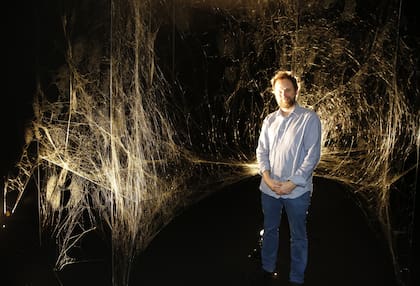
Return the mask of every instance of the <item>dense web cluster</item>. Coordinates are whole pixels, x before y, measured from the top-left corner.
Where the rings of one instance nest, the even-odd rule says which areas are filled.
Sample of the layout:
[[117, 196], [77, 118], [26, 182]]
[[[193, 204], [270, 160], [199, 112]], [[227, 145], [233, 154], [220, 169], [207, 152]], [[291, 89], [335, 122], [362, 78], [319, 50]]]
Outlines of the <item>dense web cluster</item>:
[[[413, 196], [416, 186], [397, 188], [402, 178], [418, 179], [412, 175], [418, 167], [419, 131], [419, 116], [413, 52], [401, 36], [401, 1], [361, 4], [355, 1], [188, 1], [111, 1], [105, 4], [92, 1], [64, 1], [62, 9], [63, 43], [63, 63], [41, 80], [34, 101], [34, 118], [26, 133], [26, 144], [14, 175], [5, 181], [5, 198], [9, 193], [18, 192], [17, 200], [12, 203], [12, 211], [17, 207], [31, 177], [37, 178], [42, 226], [51, 229], [59, 247], [57, 270], [75, 261], [70, 251], [88, 232], [99, 230], [111, 235], [114, 285], [127, 285], [132, 260], [174, 216], [179, 210], [222, 186], [257, 174], [254, 154], [262, 119], [276, 107], [268, 87], [270, 77], [278, 68], [291, 70], [301, 79], [300, 104], [313, 109], [319, 114], [323, 125], [321, 161], [315, 175], [336, 180], [348, 186], [372, 221], [378, 221], [389, 243], [397, 271], [399, 267], [393, 233], [394, 226], [391, 220], [390, 198], [392, 189]], [[409, 228], [410, 222], [404, 221], [403, 225]], [[93, 10], [98, 17], [90, 17]]]

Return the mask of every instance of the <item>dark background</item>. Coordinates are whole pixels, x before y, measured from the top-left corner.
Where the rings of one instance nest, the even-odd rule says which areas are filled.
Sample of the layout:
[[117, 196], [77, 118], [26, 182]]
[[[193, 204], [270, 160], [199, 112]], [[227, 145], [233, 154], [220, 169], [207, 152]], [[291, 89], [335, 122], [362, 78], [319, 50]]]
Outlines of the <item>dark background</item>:
[[[249, 187], [243, 200], [244, 207], [231, 215], [229, 203], [236, 202], [238, 189], [246, 189], [241, 183], [192, 207], [165, 229], [138, 260], [133, 268], [138, 267], [138, 275], [134, 274], [132, 279], [142, 285], [163, 285], [168, 282], [186, 279], [185, 285], [199, 281], [207, 281], [211, 271], [205, 271], [195, 263], [197, 249], [213, 243], [206, 253], [208, 258], [198, 262], [208, 267], [226, 260], [226, 248], [235, 249], [236, 240], [223, 234], [230, 231], [226, 218], [231, 217], [233, 225], [242, 215], [253, 209], [254, 214], [251, 228], [243, 226], [244, 244], [239, 248], [243, 269], [249, 269], [251, 273], [257, 263], [248, 257], [258, 245], [258, 230], [261, 219], [258, 209], [258, 195]], [[48, 1], [9, 2], [2, 10], [2, 44], [4, 49], [3, 58], [3, 87], [0, 124], [2, 132], [2, 139], [0, 175], [3, 179], [18, 159], [23, 145], [25, 125], [32, 119], [32, 102], [38, 75], [63, 63], [63, 56], [60, 51], [62, 40], [58, 4], [54, 5]], [[317, 178], [318, 184], [328, 190], [314, 197], [312, 222], [314, 231], [311, 238], [314, 245], [312, 255], [328, 266], [310, 265], [310, 285], [333, 285], [333, 279], [342, 280], [337, 285], [391, 285], [395, 283], [385, 245], [367, 227], [359, 211], [345, 191], [345, 187]], [[7, 274], [15, 285], [57, 285], [57, 276], [52, 270], [54, 243], [45, 238], [43, 246], [39, 247], [35, 189], [29, 189], [15, 217], [8, 218], [7, 229], [1, 233], [2, 245], [1, 257], [8, 261]], [[58, 275], [65, 285], [106, 285], [110, 280], [108, 256], [104, 255], [110, 246], [100, 238], [93, 235], [86, 243], [87, 249], [82, 256], [92, 257], [98, 261], [64, 270]], [[418, 49], [417, 13], [415, 1], [402, 1], [403, 15], [401, 32], [406, 36], [413, 49]], [[410, 274], [401, 273], [408, 286], [417, 281], [418, 258], [411, 253], [407, 267], [411, 268]], [[334, 217], [337, 225], [343, 228], [340, 236], [333, 241], [321, 223]], [[222, 277], [249, 279], [242, 271], [235, 275], [225, 270], [232, 266], [228, 263], [219, 269]], [[195, 220], [197, 216], [209, 219], [208, 223], [196, 232], [190, 233], [191, 225], [197, 226]], [[412, 253], [418, 250], [418, 227], [412, 226], [415, 232], [412, 239]], [[329, 280], [320, 275], [329, 267], [334, 267], [335, 274]], [[251, 178], [244, 185], [257, 187], [257, 178]], [[155, 270], [162, 267], [162, 260], [172, 266], [162, 272]], [[333, 251], [345, 251], [346, 259]], [[219, 216], [214, 216], [214, 207], [220, 208]], [[414, 224], [418, 225], [418, 209], [417, 207]], [[337, 194], [328, 189], [343, 189]], [[90, 273], [84, 272], [80, 269], [91, 269]], [[283, 257], [282, 263], [286, 265], [287, 258]], [[321, 284], [324, 279], [332, 284]], [[188, 270], [182, 272], [182, 264]], [[233, 259], [230, 263], [235, 264], [237, 260]], [[415, 201], [419, 201], [417, 192]], [[328, 209], [334, 204], [335, 209]], [[332, 275], [327, 270], [325, 275]]]

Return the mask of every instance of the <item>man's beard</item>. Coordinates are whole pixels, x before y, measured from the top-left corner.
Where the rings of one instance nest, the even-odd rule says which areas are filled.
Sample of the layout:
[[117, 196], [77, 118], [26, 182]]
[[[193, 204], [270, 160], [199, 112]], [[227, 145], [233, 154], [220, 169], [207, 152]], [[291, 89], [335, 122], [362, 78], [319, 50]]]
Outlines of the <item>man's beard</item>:
[[287, 108], [293, 107], [294, 106], [296, 102], [296, 98], [294, 97], [292, 98], [284, 98], [281, 100], [280, 107]]

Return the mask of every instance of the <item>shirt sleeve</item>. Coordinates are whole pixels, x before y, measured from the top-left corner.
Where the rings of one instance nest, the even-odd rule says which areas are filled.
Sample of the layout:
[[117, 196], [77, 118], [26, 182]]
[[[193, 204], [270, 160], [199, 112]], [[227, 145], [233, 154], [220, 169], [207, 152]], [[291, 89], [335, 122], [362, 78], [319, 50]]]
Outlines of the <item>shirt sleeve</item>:
[[256, 151], [256, 155], [260, 174], [267, 170], [270, 170], [269, 150], [269, 146], [268, 125], [268, 120], [266, 117], [262, 124], [261, 132], [259, 137], [258, 144]]
[[320, 159], [321, 149], [321, 125], [319, 117], [314, 113], [311, 117], [306, 128], [303, 138], [304, 158], [302, 163], [295, 173], [290, 177], [288, 179], [298, 186], [305, 186], [312, 175], [313, 171], [317, 165]]

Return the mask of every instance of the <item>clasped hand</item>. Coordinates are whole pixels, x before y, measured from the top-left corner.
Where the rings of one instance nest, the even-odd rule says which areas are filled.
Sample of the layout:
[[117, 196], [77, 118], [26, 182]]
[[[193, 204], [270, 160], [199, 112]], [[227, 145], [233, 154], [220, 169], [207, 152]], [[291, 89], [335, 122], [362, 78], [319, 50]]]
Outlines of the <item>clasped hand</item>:
[[296, 187], [296, 185], [291, 181], [278, 181], [271, 179], [269, 179], [268, 182], [266, 182], [272, 191], [279, 195], [286, 195], [291, 193]]

